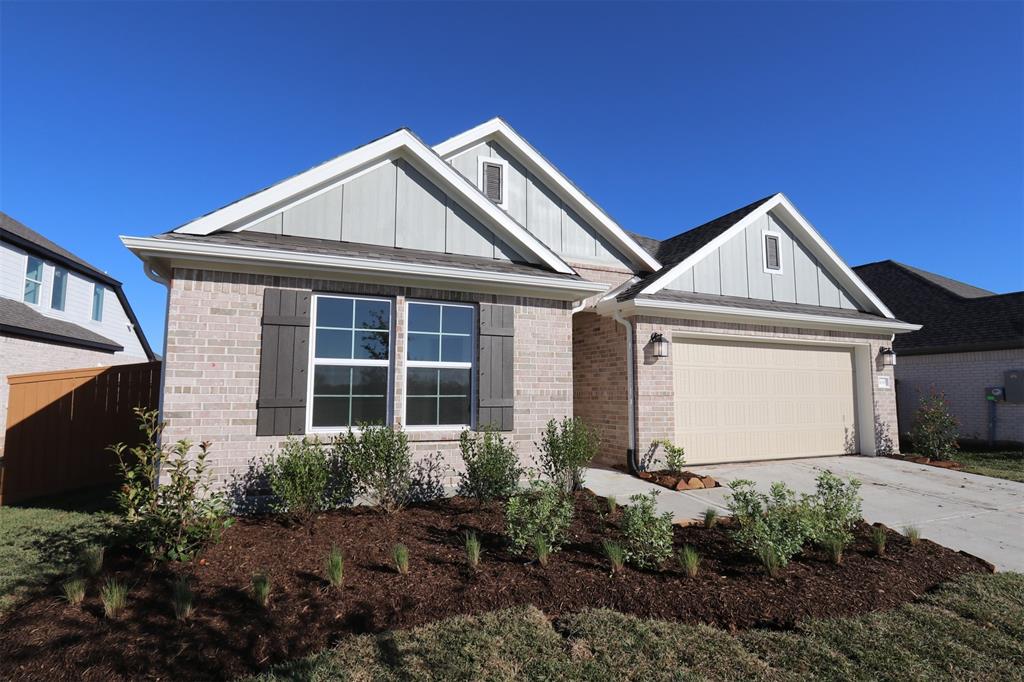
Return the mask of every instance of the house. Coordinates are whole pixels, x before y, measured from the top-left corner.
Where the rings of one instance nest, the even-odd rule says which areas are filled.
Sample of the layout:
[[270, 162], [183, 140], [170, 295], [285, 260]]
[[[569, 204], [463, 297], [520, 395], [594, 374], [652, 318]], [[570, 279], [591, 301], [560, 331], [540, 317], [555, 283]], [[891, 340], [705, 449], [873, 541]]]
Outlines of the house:
[[155, 357], [118, 281], [6, 214], [0, 211], [0, 449], [2, 453], [6, 424], [8, 387], [7, 376], [15, 374], [143, 362]]
[[[455, 463], [460, 431], [489, 425], [508, 433], [526, 457], [548, 419], [579, 414], [601, 431], [603, 463], [623, 465], [657, 437], [683, 443], [692, 462], [876, 452], [876, 433], [896, 433], [896, 409], [891, 370], [882, 360], [894, 334], [918, 328], [897, 319], [780, 193], [663, 242], [631, 235], [504, 121], [496, 118], [431, 148], [404, 128], [161, 235], [121, 239], [169, 289], [163, 408], [168, 438], [212, 439], [217, 476], [227, 477], [292, 434], [329, 435], [366, 421], [403, 425], [416, 452], [441, 452]], [[668, 341], [667, 353], [652, 353], [655, 332]]]
[[[1012, 391], [1010, 374], [1024, 375], [1024, 292], [999, 294], [891, 260], [857, 266], [854, 271], [876, 292], [896, 315], [923, 324], [922, 330], [899, 336], [893, 345], [898, 357], [896, 366], [897, 394], [901, 428], [905, 433], [910, 430], [920, 399], [934, 390], [945, 394], [950, 410], [959, 421], [961, 435], [964, 439], [1024, 442], [1024, 402]], [[989, 396], [989, 388], [1010, 388], [1007, 393]]]

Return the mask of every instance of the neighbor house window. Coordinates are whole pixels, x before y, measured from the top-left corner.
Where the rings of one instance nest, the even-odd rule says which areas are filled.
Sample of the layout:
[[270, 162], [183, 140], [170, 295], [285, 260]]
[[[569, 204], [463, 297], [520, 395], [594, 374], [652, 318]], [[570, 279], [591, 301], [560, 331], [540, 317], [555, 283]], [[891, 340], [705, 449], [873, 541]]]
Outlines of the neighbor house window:
[[391, 335], [391, 302], [386, 299], [318, 295], [314, 297], [312, 353], [312, 398], [311, 425], [312, 429], [331, 430], [343, 429], [365, 423], [383, 424], [387, 422]]
[[51, 308], [55, 310], [61, 311], [65, 310], [65, 306], [68, 274], [67, 270], [59, 267], [55, 267], [53, 277], [53, 283], [51, 297]]
[[30, 255], [27, 260], [27, 264], [24, 289], [24, 301], [28, 303], [35, 304], [39, 304], [44, 268], [43, 260]]
[[474, 307], [469, 305], [422, 302], [409, 302], [408, 307], [408, 322], [406, 384], [406, 424], [410, 426], [435, 426], [458, 427], [471, 425], [472, 380], [474, 357]]
[[480, 189], [488, 199], [502, 208], [507, 208], [507, 196], [506, 185], [508, 165], [504, 160], [488, 157], [479, 157], [478, 178], [478, 185]]
[[764, 266], [766, 271], [774, 273], [782, 273], [782, 266], [780, 244], [780, 238], [778, 234], [764, 233]]
[[94, 284], [92, 314], [92, 320], [97, 321], [102, 321], [104, 296], [104, 287], [99, 284]]

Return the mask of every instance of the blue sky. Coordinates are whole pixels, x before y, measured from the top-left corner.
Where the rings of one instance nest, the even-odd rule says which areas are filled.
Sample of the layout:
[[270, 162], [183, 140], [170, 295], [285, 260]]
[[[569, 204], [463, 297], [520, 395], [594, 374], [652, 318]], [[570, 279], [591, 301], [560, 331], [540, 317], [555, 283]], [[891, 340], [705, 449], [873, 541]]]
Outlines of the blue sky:
[[0, 208], [122, 280], [154, 348], [162, 346], [164, 290], [144, 277], [138, 260], [122, 247], [116, 236], [159, 233], [404, 125], [432, 144], [500, 114], [628, 229], [659, 237], [675, 234], [772, 192], [784, 191], [851, 265], [890, 257], [1001, 292], [1024, 289], [1024, 42], [1024, 6], [1020, 3], [826, 3], [620, 4], [84, 3], [0, 3]]

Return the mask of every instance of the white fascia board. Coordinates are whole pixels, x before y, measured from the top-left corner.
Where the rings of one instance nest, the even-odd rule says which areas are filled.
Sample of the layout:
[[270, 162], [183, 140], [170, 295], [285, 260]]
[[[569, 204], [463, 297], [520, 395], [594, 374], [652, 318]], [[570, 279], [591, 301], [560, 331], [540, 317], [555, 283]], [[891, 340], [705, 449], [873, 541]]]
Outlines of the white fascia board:
[[462, 267], [416, 263], [361, 257], [308, 253], [267, 248], [139, 237], [121, 236], [122, 243], [149, 266], [168, 271], [172, 267], [231, 266], [232, 271], [285, 274], [289, 276], [306, 275], [403, 286], [418, 286], [469, 291], [485, 291], [489, 293], [512, 293], [541, 298], [574, 301], [605, 292], [609, 285], [583, 280], [477, 270]]
[[843, 289], [852, 293], [860, 304], [887, 318], [894, 319], [894, 315], [887, 307], [838, 255], [813, 226], [800, 213], [784, 194], [778, 193], [717, 237], [710, 241], [648, 286], [640, 293], [648, 295], [659, 292], [680, 275], [708, 256], [732, 238], [769, 212], [774, 211], [819, 261], [839, 282]]
[[513, 220], [510, 216], [484, 197], [471, 183], [410, 132], [403, 129], [363, 146], [200, 218], [175, 230], [179, 233], [204, 235], [227, 229], [234, 229], [246, 223], [252, 224], [291, 201], [297, 196], [316, 192], [341, 182], [383, 159], [407, 158], [419, 170], [456, 197], [477, 217], [520, 253], [537, 264], [543, 264], [560, 273], [573, 274], [574, 270], [544, 244]]
[[661, 264], [634, 240], [606, 213], [581, 191], [563, 174], [510, 126], [500, 118], [495, 118], [436, 145], [433, 149], [441, 156], [446, 158], [486, 140], [495, 139], [510, 151], [545, 183], [558, 189], [573, 210], [591, 223], [598, 226], [604, 237], [626, 254], [638, 265], [645, 267], [654, 272], [661, 268]]
[[835, 316], [741, 308], [698, 303], [647, 299], [635, 299], [621, 303], [610, 301], [598, 305], [598, 311], [609, 314], [615, 311], [626, 314], [715, 321], [813, 329], [854, 331], [864, 333], [894, 334], [912, 332], [920, 329], [921, 325], [906, 323], [891, 319], [870, 320]]

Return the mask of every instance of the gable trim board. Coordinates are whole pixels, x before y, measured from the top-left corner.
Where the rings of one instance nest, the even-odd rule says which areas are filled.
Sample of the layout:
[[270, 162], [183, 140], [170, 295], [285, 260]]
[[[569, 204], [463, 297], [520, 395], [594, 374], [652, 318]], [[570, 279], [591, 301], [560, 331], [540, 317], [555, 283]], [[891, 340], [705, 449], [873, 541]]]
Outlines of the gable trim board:
[[511, 153], [543, 183], [556, 189], [567, 203], [569, 208], [593, 226], [626, 257], [641, 269], [653, 272], [661, 269], [661, 264], [635, 241], [604, 211], [502, 119], [494, 118], [443, 142], [433, 147], [437, 154], [446, 159], [484, 142], [496, 141]]
[[894, 315], [840, 257], [782, 193], [777, 193], [723, 232], [702, 246], [689, 256], [657, 277], [639, 292], [640, 296], [656, 294], [717, 250], [762, 217], [772, 212], [792, 231], [845, 290], [864, 308], [887, 318], [894, 319]]
[[490, 293], [514, 293], [541, 298], [574, 301], [606, 291], [607, 285], [570, 277], [545, 276], [516, 273], [490, 272], [460, 267], [325, 254], [217, 243], [121, 236], [122, 243], [144, 261], [166, 261], [166, 266], [200, 268], [207, 266], [222, 270], [229, 268], [239, 272], [297, 275], [327, 275], [333, 278], [343, 277], [347, 281], [362, 281], [381, 284], [414, 285]]
[[199, 218], [174, 230], [183, 234], [205, 235], [224, 230], [239, 231], [247, 229], [287, 207], [328, 191], [336, 186], [377, 168], [385, 162], [403, 159], [442, 190], [455, 196], [463, 207], [527, 260], [560, 273], [573, 274], [574, 270], [556, 254], [482, 194], [476, 187], [407, 129], [401, 129], [395, 132]]

